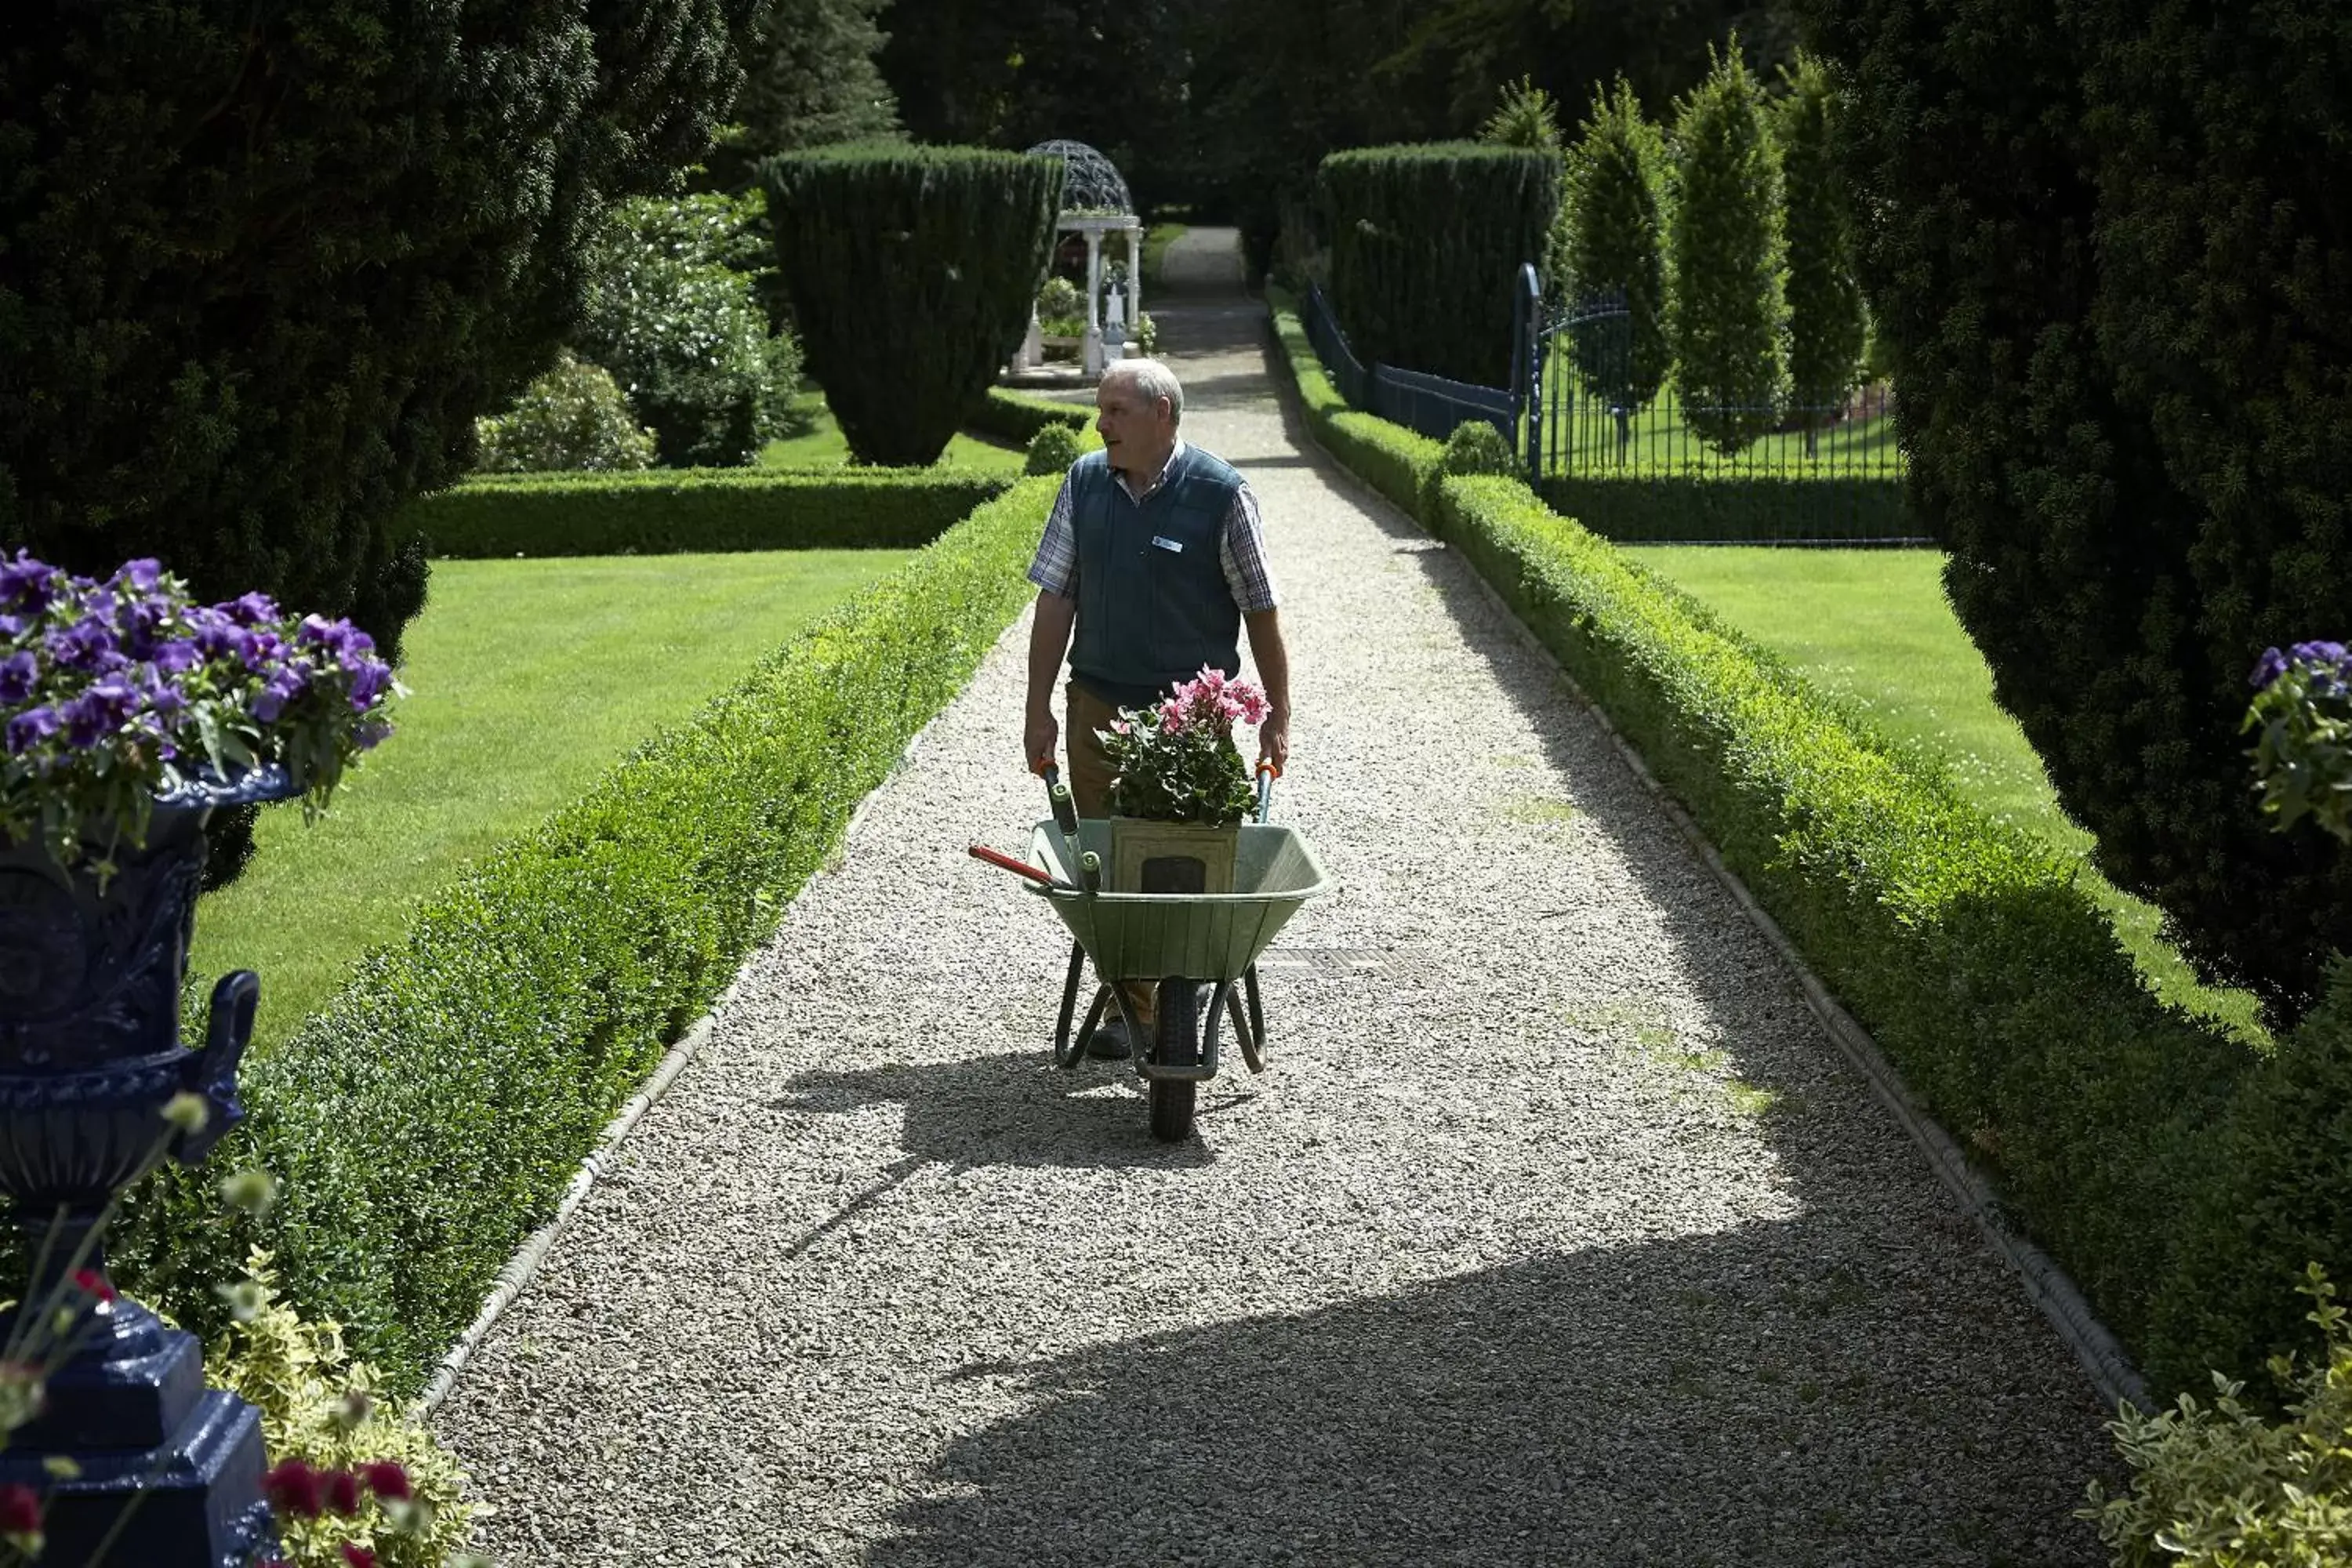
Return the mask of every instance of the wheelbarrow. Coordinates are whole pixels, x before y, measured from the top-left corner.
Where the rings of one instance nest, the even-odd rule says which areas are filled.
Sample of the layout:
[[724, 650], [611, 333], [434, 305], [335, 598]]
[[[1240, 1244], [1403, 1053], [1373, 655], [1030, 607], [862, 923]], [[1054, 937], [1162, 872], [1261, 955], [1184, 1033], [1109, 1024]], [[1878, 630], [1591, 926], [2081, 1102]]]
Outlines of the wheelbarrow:
[[[1298, 908], [1328, 889], [1328, 878], [1310, 847], [1289, 828], [1269, 825], [1271, 769], [1260, 773], [1256, 820], [1240, 825], [1231, 893], [1145, 893], [1100, 890], [1098, 867], [1110, 861], [1111, 823], [1075, 817], [1066, 787], [1048, 775], [1057, 816], [1037, 822], [1033, 833], [1031, 891], [1046, 900], [1075, 938], [1053, 1043], [1055, 1060], [1063, 1069], [1076, 1068], [1111, 1007], [1126, 1024], [1134, 1069], [1148, 1086], [1151, 1133], [1162, 1142], [1181, 1142], [1192, 1132], [1197, 1085], [1215, 1077], [1221, 1063], [1219, 1021], [1229, 1015], [1234, 1037], [1253, 1074], [1266, 1070], [1269, 1047], [1255, 961]], [[1148, 1035], [1119, 982], [1154, 982], [1155, 1022]], [[1091, 960], [1100, 983], [1079, 1026], [1072, 1027], [1084, 970]]]

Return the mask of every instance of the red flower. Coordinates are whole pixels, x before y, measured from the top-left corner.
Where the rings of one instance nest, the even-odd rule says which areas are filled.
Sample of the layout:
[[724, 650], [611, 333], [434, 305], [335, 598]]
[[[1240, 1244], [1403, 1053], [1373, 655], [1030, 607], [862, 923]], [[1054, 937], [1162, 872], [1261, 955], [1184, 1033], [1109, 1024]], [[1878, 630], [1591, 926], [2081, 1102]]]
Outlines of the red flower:
[[406, 1500], [412, 1496], [412, 1488], [404, 1468], [396, 1461], [384, 1460], [365, 1463], [358, 1467], [368, 1487], [378, 1498], [385, 1500]]
[[20, 1483], [0, 1484], [0, 1535], [28, 1535], [39, 1533], [41, 1528], [40, 1499], [32, 1489]]
[[360, 1507], [360, 1490], [357, 1478], [348, 1470], [337, 1469], [321, 1476], [322, 1494], [326, 1506], [337, 1514], [347, 1518], [356, 1515]]
[[317, 1518], [321, 1509], [321, 1476], [301, 1458], [288, 1458], [270, 1469], [263, 1479], [263, 1491], [274, 1509], [280, 1513], [305, 1519]]
[[373, 1551], [347, 1542], [341, 1546], [341, 1553], [351, 1568], [376, 1568], [376, 1556]]
[[117, 1299], [117, 1292], [100, 1271], [86, 1267], [76, 1270], [72, 1276], [73, 1283], [84, 1292], [100, 1301], [110, 1302]]

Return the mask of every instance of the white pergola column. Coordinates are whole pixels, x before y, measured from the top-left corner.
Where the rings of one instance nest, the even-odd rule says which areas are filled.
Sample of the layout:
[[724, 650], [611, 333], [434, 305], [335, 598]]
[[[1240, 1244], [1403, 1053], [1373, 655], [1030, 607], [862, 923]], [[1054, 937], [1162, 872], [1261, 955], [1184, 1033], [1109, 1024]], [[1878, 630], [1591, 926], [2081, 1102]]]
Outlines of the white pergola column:
[[1129, 257], [1128, 312], [1131, 331], [1139, 340], [1143, 309], [1140, 293], [1141, 284], [1141, 257], [1143, 230], [1139, 226], [1130, 226], [1126, 231]]
[[1085, 375], [1097, 378], [1105, 366], [1100, 296], [1102, 279], [1101, 252], [1101, 232], [1090, 227], [1086, 232], [1087, 250], [1087, 276], [1086, 325], [1082, 363]]

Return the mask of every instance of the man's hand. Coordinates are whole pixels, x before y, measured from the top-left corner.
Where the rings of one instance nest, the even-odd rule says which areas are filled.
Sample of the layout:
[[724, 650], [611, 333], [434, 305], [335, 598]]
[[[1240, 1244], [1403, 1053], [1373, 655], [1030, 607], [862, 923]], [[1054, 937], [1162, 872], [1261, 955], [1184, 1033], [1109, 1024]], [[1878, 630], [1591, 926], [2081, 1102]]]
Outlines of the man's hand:
[[1286, 710], [1273, 710], [1258, 729], [1259, 756], [1261, 763], [1271, 762], [1278, 777], [1287, 770], [1289, 715]]
[[1042, 711], [1030, 711], [1025, 719], [1024, 737], [1024, 764], [1032, 772], [1039, 771], [1042, 764], [1054, 763], [1057, 755], [1058, 724], [1048, 708]]

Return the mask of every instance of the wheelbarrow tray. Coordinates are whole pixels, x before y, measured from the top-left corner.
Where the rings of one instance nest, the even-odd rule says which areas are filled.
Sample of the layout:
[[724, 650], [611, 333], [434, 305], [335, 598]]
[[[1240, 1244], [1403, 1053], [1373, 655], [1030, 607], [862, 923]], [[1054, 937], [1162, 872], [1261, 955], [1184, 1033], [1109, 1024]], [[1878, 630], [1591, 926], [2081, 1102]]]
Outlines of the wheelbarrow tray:
[[[1328, 878], [1310, 847], [1288, 827], [1244, 822], [1238, 829], [1233, 892], [1214, 894], [1086, 893], [1029, 883], [1030, 891], [1047, 900], [1106, 982], [1181, 976], [1205, 982], [1237, 980], [1304, 902], [1328, 890]], [[1063, 866], [1058, 836], [1050, 817], [1037, 824], [1032, 838], [1032, 859], [1066, 883], [1077, 881], [1075, 868]], [[1110, 824], [1105, 819], [1080, 819], [1077, 852], [1094, 851], [1107, 866], [1110, 862]]]

